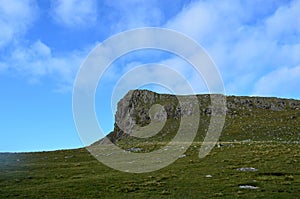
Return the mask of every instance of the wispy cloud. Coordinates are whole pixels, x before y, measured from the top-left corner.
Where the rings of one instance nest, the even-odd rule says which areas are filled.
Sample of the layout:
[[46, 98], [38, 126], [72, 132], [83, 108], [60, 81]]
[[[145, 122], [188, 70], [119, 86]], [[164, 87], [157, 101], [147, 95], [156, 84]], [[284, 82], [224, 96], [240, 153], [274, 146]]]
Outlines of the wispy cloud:
[[[95, 31], [103, 28], [105, 38], [113, 33], [138, 27], [151, 26], [167, 27], [184, 33], [190, 36], [203, 46], [219, 68], [225, 83], [225, 87], [228, 94], [239, 94], [248, 95], [256, 93], [263, 94], [274, 87], [270, 84], [265, 84], [262, 90], [257, 87], [263, 83], [262, 78], [279, 77], [285, 74], [280, 70], [284, 67], [288, 71], [292, 71], [300, 65], [300, 4], [300, 0], [283, 1], [269, 0], [262, 2], [258, 0], [248, 1], [235, 1], [231, 0], [219, 1], [215, 0], [207, 1], [173, 1], [169, 0], [163, 1], [122, 1], [108, 0], [100, 2], [93, 0], [82, 1], [74, 0], [63, 1], [52, 0], [50, 10], [45, 11], [50, 14], [49, 24], [53, 22], [60, 32], [59, 36], [64, 37], [64, 30], [73, 31], [74, 34], [81, 34], [76, 32], [77, 28]], [[37, 81], [42, 77], [50, 76], [56, 79], [58, 83], [62, 88], [71, 86], [78, 68], [90, 49], [91, 42], [99, 41], [98, 35], [86, 43], [87, 49], [75, 48], [71, 50], [61, 50], [61, 46], [47, 45], [48, 41], [37, 36], [32, 40], [25, 41], [26, 32], [33, 24], [39, 14], [39, 7], [32, 1], [8, 1], [0, 0], [0, 51], [5, 46], [10, 46], [10, 50], [0, 55], [0, 71], [4, 72], [11, 70], [27, 76], [32, 80]], [[195, 76], [189, 65], [184, 63], [178, 58], [165, 58], [157, 62], [169, 65], [181, 73], [196, 85], [201, 78]], [[115, 70], [116, 73], [123, 71], [122, 67], [134, 67], [127, 63]], [[289, 81], [295, 81], [293, 85], [298, 84], [295, 77]], [[198, 87], [199, 91], [203, 89], [203, 83]], [[142, 63], [146, 63], [140, 60], [133, 60]], [[86, 40], [83, 35], [82, 40]]]
[[47, 76], [52, 77], [55, 81], [57, 85], [57, 89], [61, 91], [66, 90], [71, 91], [71, 86], [75, 77], [76, 73], [84, 59], [87, 54], [87, 51], [74, 51], [61, 55], [57, 55], [53, 54], [51, 48], [41, 41], [37, 40], [32, 44], [28, 46], [22, 47], [20, 46], [14, 50], [10, 56], [4, 59], [4, 61], [0, 64], [7, 69], [21, 75], [27, 77], [30, 83], [35, 83], [39, 82], [42, 78]]
[[186, 1], [178, 0], [163, 0], [165, 1], [157, 0], [146, 1], [136, 0], [121, 0], [123, 1], [115, 0], [105, 0], [101, 6], [108, 8], [103, 11], [107, 16], [99, 20], [104, 21], [107, 26], [113, 33], [122, 31], [134, 28], [139, 28], [147, 26], [161, 26], [166, 23], [169, 19], [173, 17], [187, 4], [189, 4], [190, 0], [184, 0]]
[[292, 68], [300, 63], [300, 53], [299, 49], [300, 39], [300, 20], [296, 20], [300, 18], [300, 0], [287, 2], [269, 1], [264, 2], [264, 6], [260, 6], [259, 1], [242, 1], [203, 1], [195, 2], [188, 7], [184, 8], [177, 16], [169, 21], [166, 26], [180, 31], [190, 36], [195, 39], [206, 48], [220, 69], [225, 81], [227, 92], [232, 94], [250, 94], [255, 91], [254, 85], [262, 76], [266, 75], [271, 71], [276, 71], [283, 67]]
[[14, 0], [8, 1], [4, 0], [0, 0], [0, 25], [1, 29], [0, 34], [0, 49], [6, 45], [10, 42], [12, 42], [17, 37], [23, 34], [31, 26], [37, 15], [37, 6], [34, 1], [30, 0], [18, 1]]
[[97, 2], [94, 0], [87, 0], [83, 1], [79, 0], [52, 0], [52, 16], [56, 23], [57, 23], [63, 26], [74, 28], [80, 28], [95, 25], [97, 18]]
[[155, 0], [156, 1], [139, 1], [135, 0], [131, 1], [124, 1], [108, 0], [104, 2], [111, 10], [115, 14], [111, 16], [117, 17], [119, 18], [115, 18], [115, 23], [110, 24], [115, 27], [114, 29], [122, 30], [140, 27], [147, 26], [157, 26], [161, 25], [162, 21], [164, 20], [164, 16], [162, 11], [159, 6], [159, 2]]
[[300, 92], [299, 88], [300, 82], [300, 66], [290, 68], [286, 67], [270, 72], [272, 73], [267, 74], [259, 79], [259, 81], [255, 84], [254, 91], [254, 95], [272, 96], [285, 97], [296, 98], [294, 97], [300, 96]]

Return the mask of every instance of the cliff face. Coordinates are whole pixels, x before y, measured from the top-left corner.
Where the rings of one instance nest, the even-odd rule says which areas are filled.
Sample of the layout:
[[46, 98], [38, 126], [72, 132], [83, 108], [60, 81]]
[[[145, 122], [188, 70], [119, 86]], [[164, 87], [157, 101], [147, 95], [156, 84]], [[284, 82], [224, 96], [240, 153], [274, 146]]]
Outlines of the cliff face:
[[[190, 116], [195, 114], [195, 105], [188, 102], [184, 105], [180, 105], [177, 96], [165, 94], [160, 94], [146, 90], [133, 90], [135, 91], [130, 91], [118, 102], [117, 109], [115, 116], [115, 124], [114, 131], [107, 136], [114, 142], [126, 137], [130, 134], [132, 129], [135, 126], [145, 126], [150, 124], [151, 120], [163, 121], [168, 120], [177, 121], [183, 116]], [[300, 104], [299, 100], [259, 97], [241, 97], [229, 96], [226, 97], [227, 109], [226, 107], [227, 126], [234, 121], [234, 118], [239, 117], [241, 118], [246, 117], [255, 118], [264, 115], [276, 115], [276, 112], [280, 113], [291, 114], [289, 117], [296, 119], [299, 114]], [[213, 112], [211, 106], [210, 95], [205, 94], [203, 95], [197, 95], [199, 106], [197, 110], [202, 118], [209, 117]], [[151, 108], [156, 107], [156, 110], [151, 112]]]

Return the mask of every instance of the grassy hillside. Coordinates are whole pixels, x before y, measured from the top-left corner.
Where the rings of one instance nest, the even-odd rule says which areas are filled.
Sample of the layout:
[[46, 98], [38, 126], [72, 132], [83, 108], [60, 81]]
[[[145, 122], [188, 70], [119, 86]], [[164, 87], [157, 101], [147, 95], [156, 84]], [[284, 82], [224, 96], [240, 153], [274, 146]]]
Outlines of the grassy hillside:
[[[111, 169], [99, 162], [85, 149], [80, 149], [32, 153], [0, 153], [0, 198], [300, 198], [300, 110], [294, 106], [276, 107], [272, 109], [273, 103], [277, 104], [282, 102], [286, 104], [299, 103], [295, 100], [281, 100], [269, 98], [258, 98], [268, 103], [260, 103], [261, 107], [251, 105], [248, 97], [228, 97], [228, 103], [234, 103], [227, 115], [224, 129], [220, 138], [220, 142], [204, 159], [199, 159], [198, 155], [210, 118], [209, 114], [202, 114], [198, 133], [194, 141], [185, 154], [174, 163], [160, 170], [148, 173], [137, 174], [125, 173]], [[140, 153], [155, 150], [165, 145], [174, 137], [179, 125], [178, 121], [169, 117], [164, 127], [156, 136], [146, 139], [127, 137], [115, 142], [125, 150], [136, 146], [141, 149]], [[171, 100], [168, 104], [175, 102]]]
[[[186, 153], [186, 157], [180, 158], [176, 162], [161, 170], [149, 173], [139, 174], [125, 173], [110, 169], [97, 161], [84, 149], [34, 153], [10, 154], [0, 154], [0, 198], [209, 198], [214, 197], [237, 198], [300, 198], [300, 144], [267, 142], [236, 142], [234, 143], [226, 143], [221, 147], [216, 147], [208, 156], [200, 160], [198, 154], [200, 143], [194, 143]], [[252, 167], [259, 170], [255, 171], [244, 171], [236, 170], [244, 167]], [[256, 189], [241, 189], [240, 185], [248, 185], [260, 187]]]

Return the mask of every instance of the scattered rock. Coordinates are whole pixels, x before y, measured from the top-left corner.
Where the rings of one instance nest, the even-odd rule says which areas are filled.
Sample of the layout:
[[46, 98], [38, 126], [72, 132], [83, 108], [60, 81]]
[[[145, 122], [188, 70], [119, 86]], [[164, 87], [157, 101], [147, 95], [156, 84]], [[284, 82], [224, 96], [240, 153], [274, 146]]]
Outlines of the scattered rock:
[[217, 148], [219, 148], [223, 146], [224, 146], [224, 144], [218, 143], [216, 144]]
[[251, 167], [247, 167], [243, 168], [239, 168], [236, 170], [247, 172], [245, 171], [249, 171], [253, 172], [258, 171], [258, 169]]
[[161, 195], [169, 195], [171, 193], [169, 191], [165, 190], [164, 189], [161, 193], [163, 194]]
[[69, 155], [71, 156], [66, 156], [63, 158], [68, 159], [69, 159], [73, 157], [73, 155]]
[[248, 140], [243, 140], [240, 142], [247, 143], [251, 142], [251, 139], [246, 139]]
[[204, 177], [209, 178], [213, 177], [211, 176], [213, 175], [207, 175]]
[[134, 152], [138, 152], [142, 151], [142, 148], [137, 148], [133, 147], [126, 150], [129, 151]]
[[187, 156], [184, 154], [181, 155], [177, 157], [179, 158], [183, 158]]
[[258, 189], [259, 187], [251, 185], [240, 185], [239, 188], [246, 189]]
[[218, 193], [214, 193], [213, 195], [217, 197], [222, 197], [223, 195], [224, 194], [220, 192]]

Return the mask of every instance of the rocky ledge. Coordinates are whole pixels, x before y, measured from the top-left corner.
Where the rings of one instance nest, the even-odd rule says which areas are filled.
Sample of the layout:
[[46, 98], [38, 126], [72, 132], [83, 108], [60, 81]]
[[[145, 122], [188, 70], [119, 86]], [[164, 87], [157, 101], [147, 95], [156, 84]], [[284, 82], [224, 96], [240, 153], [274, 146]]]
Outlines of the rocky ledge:
[[[195, 101], [185, 103], [184, 105], [179, 103], [178, 97], [187, 98], [192, 96], [178, 96], [167, 94], [160, 94], [147, 90], [131, 90], [118, 102], [117, 109], [115, 116], [115, 121], [114, 130], [107, 136], [111, 141], [115, 142], [129, 135], [131, 130], [135, 125], [144, 126], [148, 125], [153, 120], [162, 121], [168, 119], [173, 119], [178, 120], [183, 116], [190, 116], [195, 114], [195, 110], [201, 115], [208, 116], [214, 113], [211, 106], [211, 96], [207, 94], [196, 95], [200, 109], [195, 109], [195, 102]], [[293, 110], [297, 112], [300, 110], [300, 100], [265, 97], [227, 96], [226, 99], [226, 108], [225, 112], [227, 117], [231, 118], [246, 115], [256, 114], [256, 112], [260, 110], [276, 112]], [[153, 112], [153, 107], [157, 108]], [[298, 117], [293, 115], [290, 117]]]

